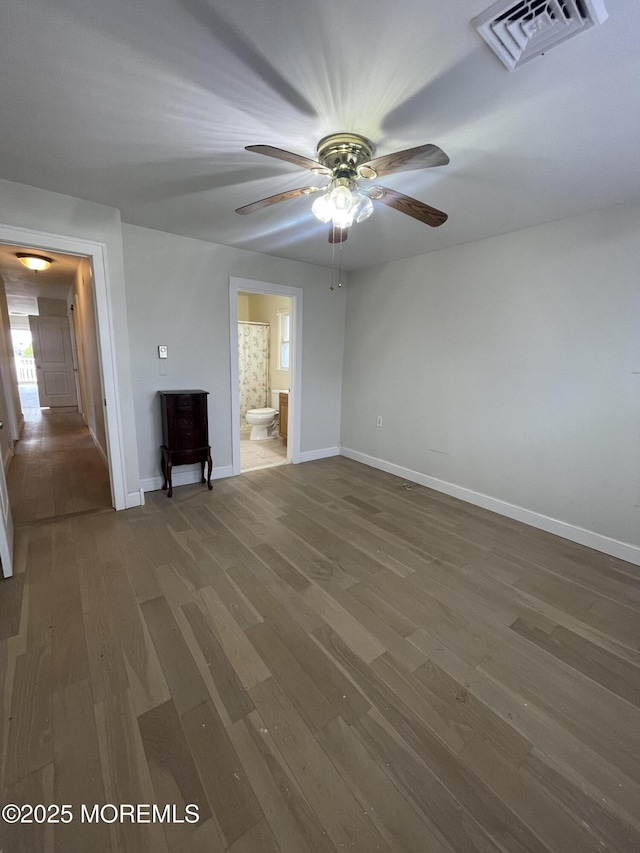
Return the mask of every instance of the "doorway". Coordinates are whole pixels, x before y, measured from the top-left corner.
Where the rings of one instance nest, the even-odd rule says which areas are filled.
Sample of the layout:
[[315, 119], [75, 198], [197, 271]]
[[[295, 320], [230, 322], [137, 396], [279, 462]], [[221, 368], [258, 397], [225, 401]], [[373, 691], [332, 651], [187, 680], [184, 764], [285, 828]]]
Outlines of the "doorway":
[[[232, 277], [230, 283], [230, 349], [232, 404], [232, 446], [233, 474], [290, 462], [299, 462], [300, 454], [301, 368], [302, 326], [302, 289]], [[253, 431], [262, 438], [250, 439], [252, 426], [246, 422], [246, 410], [272, 409], [265, 430]], [[248, 350], [250, 382], [244, 382], [242, 377], [247, 375], [241, 354], [241, 342]]]
[[[102, 395], [98, 404], [104, 405], [105, 433], [110, 501], [111, 506], [119, 510], [142, 503], [142, 493], [128, 495], [125, 480], [126, 465], [117, 380], [116, 356], [112, 341], [112, 314], [107, 276], [106, 249], [102, 243], [0, 223], [0, 250], [10, 246], [48, 256], [53, 251], [63, 256], [76, 255], [87, 260], [93, 275], [99, 367], [102, 383]], [[9, 326], [5, 300], [0, 300], [0, 386], [3, 409], [2, 427], [6, 418], [8, 428], [1, 433], [2, 459], [0, 463], [0, 556], [3, 577], [12, 576], [13, 528], [9, 503], [6, 493], [5, 471], [9, 466], [13, 452], [14, 442], [20, 439], [24, 424], [18, 392], [15, 368], [12, 362]]]
[[[101, 388], [94, 387], [91, 400], [87, 399], [87, 407], [91, 405], [102, 410], [104, 426], [104, 439], [101, 443], [104, 448], [108, 467], [111, 497], [111, 505], [118, 510], [137, 505], [141, 499], [138, 493], [128, 494], [125, 477], [126, 466], [117, 379], [116, 354], [113, 346], [112, 329], [113, 320], [107, 276], [106, 250], [103, 244], [80, 238], [42, 232], [16, 226], [0, 224], [0, 245], [10, 245], [48, 255], [55, 252], [62, 256], [77, 256], [85, 261], [92, 278], [93, 311], [95, 319], [96, 337], [95, 368], [100, 376]], [[19, 438], [19, 423], [14, 437]]]
[[287, 297], [241, 292], [238, 296], [238, 338], [241, 471], [245, 471], [287, 463], [288, 418], [290, 326], [291, 300]]
[[97, 366], [97, 333], [94, 307], [92, 270], [89, 258], [47, 251], [48, 266], [37, 273], [19, 263], [22, 246], [3, 244], [0, 248], [0, 272], [3, 278], [7, 312], [2, 332], [7, 341], [7, 355], [12, 354], [14, 370], [5, 372], [2, 391], [4, 406], [14, 401], [21, 427], [13, 438], [8, 476], [8, 488], [14, 523], [20, 525], [76, 513], [103, 511], [112, 507], [103, 407], [95, 408], [87, 404], [90, 399], [102, 399], [102, 379]]
[[11, 305], [9, 309], [11, 340], [13, 348], [13, 357], [16, 370], [19, 396], [23, 414], [25, 409], [38, 408], [40, 404], [38, 391], [35, 361], [33, 350], [33, 344], [31, 332], [23, 318], [11, 313]]

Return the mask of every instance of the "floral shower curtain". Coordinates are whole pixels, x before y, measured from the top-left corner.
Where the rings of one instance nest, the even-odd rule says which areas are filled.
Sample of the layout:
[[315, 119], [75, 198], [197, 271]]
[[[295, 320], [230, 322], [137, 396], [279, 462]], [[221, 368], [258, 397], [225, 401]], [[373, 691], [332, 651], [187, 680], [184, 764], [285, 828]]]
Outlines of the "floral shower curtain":
[[241, 424], [246, 424], [246, 411], [253, 408], [262, 408], [270, 405], [269, 398], [269, 366], [270, 328], [268, 324], [262, 324], [243, 321], [238, 321], [240, 414]]

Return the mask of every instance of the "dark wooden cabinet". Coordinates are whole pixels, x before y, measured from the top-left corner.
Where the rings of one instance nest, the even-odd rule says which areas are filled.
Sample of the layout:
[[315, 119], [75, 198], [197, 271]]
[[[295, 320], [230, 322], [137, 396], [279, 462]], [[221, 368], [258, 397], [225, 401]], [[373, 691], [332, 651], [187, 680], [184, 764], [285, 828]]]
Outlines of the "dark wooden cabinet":
[[[163, 476], [163, 490], [168, 488], [167, 496], [172, 497], [172, 470], [174, 465], [201, 463], [202, 480], [212, 490], [211, 480], [212, 462], [208, 434], [207, 392], [202, 390], [159, 391], [162, 425], [161, 468]], [[207, 476], [205, 479], [205, 464], [207, 464]]]
[[288, 435], [288, 405], [289, 395], [285, 393], [279, 393], [279, 434], [282, 439], [285, 446], [287, 445]]

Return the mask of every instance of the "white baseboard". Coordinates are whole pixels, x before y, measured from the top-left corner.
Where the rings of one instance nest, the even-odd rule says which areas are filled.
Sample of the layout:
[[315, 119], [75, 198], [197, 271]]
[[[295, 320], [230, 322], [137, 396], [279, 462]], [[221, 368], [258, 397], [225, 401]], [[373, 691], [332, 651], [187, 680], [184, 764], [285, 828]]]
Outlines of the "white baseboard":
[[301, 463], [306, 462], [313, 461], [334, 456], [340, 455], [340, 447], [338, 446], [309, 451], [300, 452], [299, 457], [297, 461]]
[[139, 506], [144, 506], [145, 502], [144, 491], [141, 487], [138, 491], [134, 492], [128, 493], [126, 497], [126, 509], [133, 508]]
[[[199, 466], [197, 469], [179, 470], [173, 470], [172, 475], [172, 483], [173, 487], [201, 482], [201, 472]], [[160, 475], [158, 476], [141, 480], [141, 491], [147, 492], [161, 490], [164, 478]], [[233, 467], [231, 465], [213, 468], [211, 476], [212, 480], [224, 478], [233, 476]]]
[[109, 464], [107, 456], [104, 449], [100, 444], [92, 427], [89, 424], [89, 431], [94, 444], [99, 454], [103, 460], [108, 469], [109, 468]]
[[13, 441], [10, 445], [6, 450], [3, 457], [3, 467], [6, 476], [12, 461], [14, 455], [13, 450]]
[[640, 565], [640, 547], [635, 545], [610, 538], [606, 536], [504, 501], [424, 474], [374, 457], [349, 448], [341, 447], [341, 455], [367, 465], [408, 480], [545, 531], [636, 565]]

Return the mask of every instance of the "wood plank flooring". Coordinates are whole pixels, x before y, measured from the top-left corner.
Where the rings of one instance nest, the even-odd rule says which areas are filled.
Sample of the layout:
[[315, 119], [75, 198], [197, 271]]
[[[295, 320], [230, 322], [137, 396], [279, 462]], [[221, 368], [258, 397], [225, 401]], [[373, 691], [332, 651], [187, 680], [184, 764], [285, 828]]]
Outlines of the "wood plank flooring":
[[52, 409], [24, 409], [25, 423], [20, 441], [15, 445], [15, 455], [10, 466], [7, 478], [14, 524], [18, 525], [49, 518], [82, 512], [92, 512], [109, 509], [112, 505], [108, 470], [77, 410], [69, 408]]
[[[319, 853], [393, 851], [400, 853], [587, 853], [640, 851], [640, 575], [637, 568], [453, 499], [342, 458], [261, 470], [214, 482], [212, 493], [198, 485], [147, 495], [147, 506], [126, 512], [80, 515], [17, 527], [17, 576], [0, 584], [0, 788], [3, 802], [72, 804], [77, 817], [72, 824], [0, 826], [0, 850], [56, 853], [118, 851], [133, 853]], [[80, 823], [80, 803], [149, 803], [198, 806], [199, 824]]]

